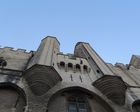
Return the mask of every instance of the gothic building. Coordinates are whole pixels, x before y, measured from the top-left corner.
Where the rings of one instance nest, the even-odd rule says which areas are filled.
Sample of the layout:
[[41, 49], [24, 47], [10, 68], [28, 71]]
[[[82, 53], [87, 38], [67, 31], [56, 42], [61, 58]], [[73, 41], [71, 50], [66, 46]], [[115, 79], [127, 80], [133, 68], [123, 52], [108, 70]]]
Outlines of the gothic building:
[[140, 56], [133, 55], [129, 64], [125, 65], [121, 63], [117, 63], [114, 65], [104, 62], [100, 56], [96, 53], [89, 43], [81, 42], [77, 43], [73, 54], [63, 54], [59, 49], [60, 44], [58, 40], [54, 37], [48, 36], [42, 40], [37, 51], [26, 52], [25, 50], [21, 49], [14, 50], [9, 47], [0, 48], [0, 112], [140, 112]]

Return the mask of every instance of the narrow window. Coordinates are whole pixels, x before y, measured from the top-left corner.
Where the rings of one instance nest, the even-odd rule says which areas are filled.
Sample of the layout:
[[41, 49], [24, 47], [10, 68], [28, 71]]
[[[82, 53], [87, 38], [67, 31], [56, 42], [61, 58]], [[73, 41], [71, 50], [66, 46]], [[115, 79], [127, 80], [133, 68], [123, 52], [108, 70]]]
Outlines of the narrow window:
[[80, 64], [83, 64], [83, 62], [84, 61], [80, 60]]
[[83, 77], [79, 76], [81, 82], [83, 82], [82, 79], [82, 78]]
[[100, 74], [100, 70], [96, 70], [97, 73]]
[[2, 56], [1, 58], [0, 56], [0, 65], [2, 68], [6, 66], [7, 64], [7, 63]]
[[88, 72], [88, 68], [87, 65], [84, 65], [83, 68], [84, 72]]
[[73, 79], [72, 74], [70, 75], [71, 81], [73, 81]]
[[76, 64], [76, 71], [80, 71], [81, 69], [79, 64]]

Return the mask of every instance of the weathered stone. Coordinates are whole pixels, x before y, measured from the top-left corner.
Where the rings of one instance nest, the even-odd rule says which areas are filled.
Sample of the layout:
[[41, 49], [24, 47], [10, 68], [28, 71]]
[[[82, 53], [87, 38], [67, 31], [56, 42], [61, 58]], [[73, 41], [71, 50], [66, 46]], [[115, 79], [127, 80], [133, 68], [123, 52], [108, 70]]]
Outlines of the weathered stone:
[[0, 66], [0, 112], [140, 112], [140, 56], [133, 55], [129, 65], [118, 63], [115, 66], [111, 64], [104, 62], [101, 58], [92, 48], [88, 43], [78, 42], [75, 47], [74, 54], [63, 54], [59, 49], [60, 44], [56, 37], [48, 36], [42, 40], [40, 45], [37, 51], [25, 52], [27, 51], [23, 49], [19, 49], [15, 50], [10, 47], [0, 48], [0, 58], [6, 62], [5, 66]]

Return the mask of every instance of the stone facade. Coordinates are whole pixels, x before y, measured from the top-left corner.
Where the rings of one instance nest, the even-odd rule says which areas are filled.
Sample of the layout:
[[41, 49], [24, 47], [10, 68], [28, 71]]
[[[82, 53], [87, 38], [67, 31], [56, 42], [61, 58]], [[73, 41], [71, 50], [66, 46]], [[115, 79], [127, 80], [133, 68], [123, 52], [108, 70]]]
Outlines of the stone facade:
[[58, 40], [54, 37], [48, 36], [42, 40], [40, 45], [37, 51], [26, 52], [25, 50], [21, 49], [14, 50], [10, 47], [0, 48], [0, 112], [140, 112], [140, 56], [133, 55], [131, 60], [129, 64], [125, 65], [121, 63], [117, 63], [114, 65], [104, 62], [101, 58], [88, 43], [78, 42], [75, 47], [74, 54], [63, 54], [59, 49], [60, 44]]

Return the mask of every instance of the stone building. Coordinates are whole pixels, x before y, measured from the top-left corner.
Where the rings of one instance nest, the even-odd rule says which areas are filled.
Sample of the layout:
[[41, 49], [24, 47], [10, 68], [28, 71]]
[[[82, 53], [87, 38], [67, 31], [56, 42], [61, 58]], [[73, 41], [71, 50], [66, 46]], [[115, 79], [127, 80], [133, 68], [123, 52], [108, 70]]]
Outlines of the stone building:
[[0, 112], [140, 112], [140, 56], [133, 55], [131, 60], [129, 64], [125, 65], [121, 63], [117, 63], [114, 65], [105, 62], [101, 58], [88, 43], [82, 42], [77, 43], [73, 54], [63, 54], [59, 49], [60, 44], [58, 40], [54, 37], [48, 36], [42, 40], [37, 51], [26, 52], [25, 50], [21, 49], [14, 50], [10, 47], [0, 48]]

